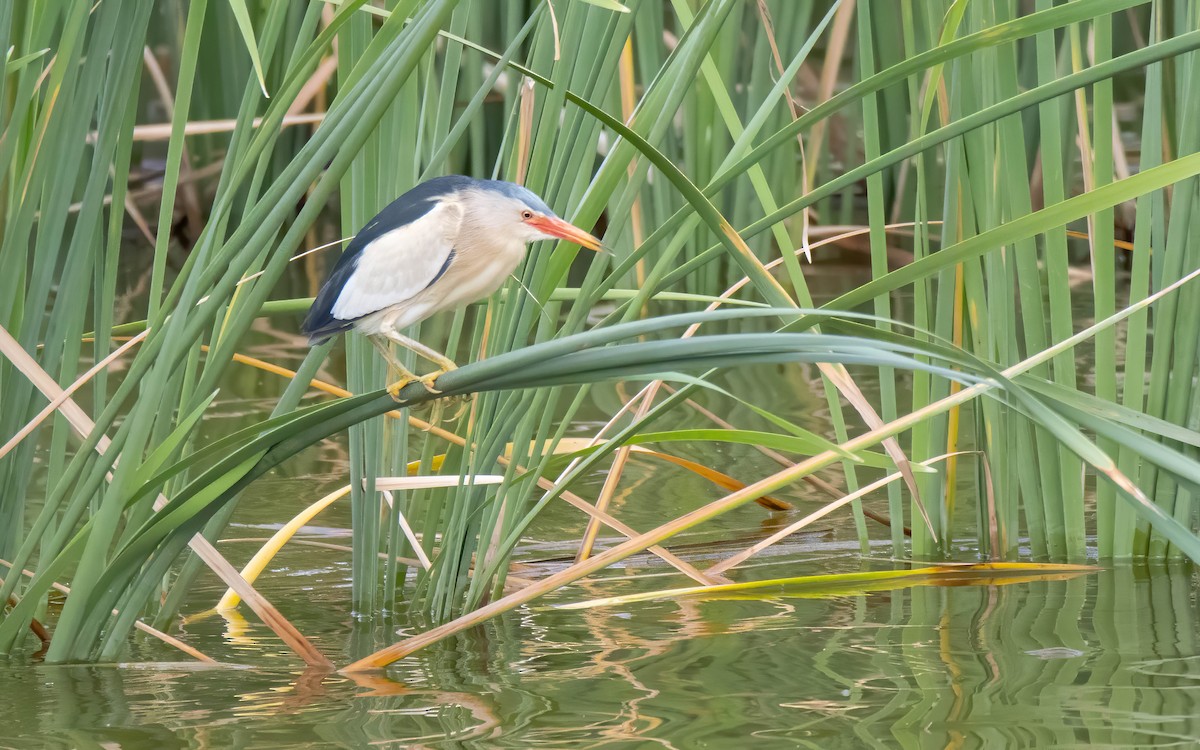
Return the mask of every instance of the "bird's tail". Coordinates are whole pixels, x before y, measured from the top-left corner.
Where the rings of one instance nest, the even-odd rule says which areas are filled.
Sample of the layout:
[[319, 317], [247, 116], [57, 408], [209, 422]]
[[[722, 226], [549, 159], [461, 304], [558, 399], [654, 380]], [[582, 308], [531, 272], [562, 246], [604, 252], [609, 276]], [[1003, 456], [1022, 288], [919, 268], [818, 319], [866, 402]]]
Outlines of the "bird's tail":
[[311, 310], [309, 315], [301, 325], [301, 332], [308, 337], [309, 346], [316, 346], [341, 333], [353, 328], [354, 321], [345, 321], [334, 318], [329, 315], [314, 315]]

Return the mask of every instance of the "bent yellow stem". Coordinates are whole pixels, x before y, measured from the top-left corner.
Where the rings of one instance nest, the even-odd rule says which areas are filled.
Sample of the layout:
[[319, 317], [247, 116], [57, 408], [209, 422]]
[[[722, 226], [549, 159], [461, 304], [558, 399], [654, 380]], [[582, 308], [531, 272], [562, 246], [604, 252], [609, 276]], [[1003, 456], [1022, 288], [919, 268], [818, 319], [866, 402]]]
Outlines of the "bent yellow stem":
[[[308, 506], [284, 525], [262, 546], [241, 571], [242, 578], [248, 583], [253, 583], [288, 541], [292, 539], [299, 530], [321, 512], [337, 501], [350, 493], [351, 485], [345, 485]], [[376, 490], [416, 489], [456, 486], [460, 484], [497, 484], [503, 481], [503, 477], [498, 475], [478, 475], [464, 478], [431, 476], [417, 477], [381, 477], [376, 480]], [[219, 612], [237, 607], [241, 599], [235, 591], [228, 588], [214, 609]]]

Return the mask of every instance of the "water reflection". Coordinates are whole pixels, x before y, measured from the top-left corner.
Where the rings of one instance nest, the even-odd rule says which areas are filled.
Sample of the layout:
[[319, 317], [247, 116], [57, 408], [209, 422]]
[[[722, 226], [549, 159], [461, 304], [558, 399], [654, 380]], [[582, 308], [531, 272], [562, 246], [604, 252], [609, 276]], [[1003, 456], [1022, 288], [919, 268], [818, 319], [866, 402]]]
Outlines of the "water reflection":
[[[357, 747], [742, 747], [753, 738], [755, 747], [1095, 747], [1192, 746], [1200, 736], [1200, 656], [1192, 571], [1125, 567], [1071, 580], [997, 586], [922, 588], [826, 600], [786, 598], [645, 603], [579, 612], [539, 609], [516, 612], [397, 665], [386, 674], [356, 677], [293, 670], [285, 653], [267, 657], [278, 669], [163, 663], [115, 667], [9, 665], [0, 673], [0, 747], [206, 748]], [[317, 606], [296, 624], [318, 638], [339, 663], [392, 634], [398, 623], [348, 629], [336, 619], [338, 609]], [[190, 633], [205, 652], [257, 659], [223, 640], [221, 624], [213, 622]], [[251, 621], [239, 637], [253, 637], [262, 626]]]
[[[677, 640], [663, 654], [650, 654], [628, 665], [644, 686], [661, 694], [647, 705], [662, 722], [659, 735], [681, 746], [726, 744], [733, 736], [754, 736], [817, 746], [990, 747], [1124, 747], [1174, 743], [1200, 736], [1200, 678], [1188, 668], [1196, 666], [1196, 614], [1188, 572], [1137, 571], [1126, 568], [1083, 579], [994, 587], [928, 588], [828, 602], [809, 601], [764, 603], [700, 602], [702, 628], [691, 605], [670, 616], [671, 605], [654, 605], [654, 619], [671, 620]], [[725, 624], [758, 618], [754, 630], [716, 636]], [[634, 637], [644, 613], [635, 612], [620, 639]]]

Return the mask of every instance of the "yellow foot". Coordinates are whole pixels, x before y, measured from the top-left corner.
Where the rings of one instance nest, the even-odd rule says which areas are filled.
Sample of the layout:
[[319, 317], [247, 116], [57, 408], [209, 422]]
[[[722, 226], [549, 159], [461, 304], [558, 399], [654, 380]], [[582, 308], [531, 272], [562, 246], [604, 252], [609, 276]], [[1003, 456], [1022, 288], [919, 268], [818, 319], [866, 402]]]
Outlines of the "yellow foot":
[[430, 394], [438, 395], [443, 392], [436, 388], [434, 384], [441, 375], [445, 374], [446, 370], [439, 370], [415, 379], [422, 384]]
[[401, 401], [399, 394], [406, 386], [418, 379], [410, 376], [408, 376], [388, 385], [386, 389], [389, 395], [398, 402]]

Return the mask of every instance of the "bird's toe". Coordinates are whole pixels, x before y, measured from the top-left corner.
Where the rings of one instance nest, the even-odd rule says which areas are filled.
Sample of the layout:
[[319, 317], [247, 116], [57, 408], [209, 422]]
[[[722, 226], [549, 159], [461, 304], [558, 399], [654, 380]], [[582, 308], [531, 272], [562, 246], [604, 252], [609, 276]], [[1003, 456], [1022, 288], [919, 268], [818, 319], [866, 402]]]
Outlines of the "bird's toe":
[[441, 375], [445, 374], [444, 371], [437, 371], [417, 378], [417, 381], [423, 385], [430, 394], [439, 395], [443, 392], [436, 388], [435, 384], [437, 380]]
[[399, 396], [400, 392], [408, 385], [414, 381], [414, 378], [407, 377], [409, 378], [403, 378], [388, 385], [386, 389], [389, 395], [396, 401], [402, 401]]

